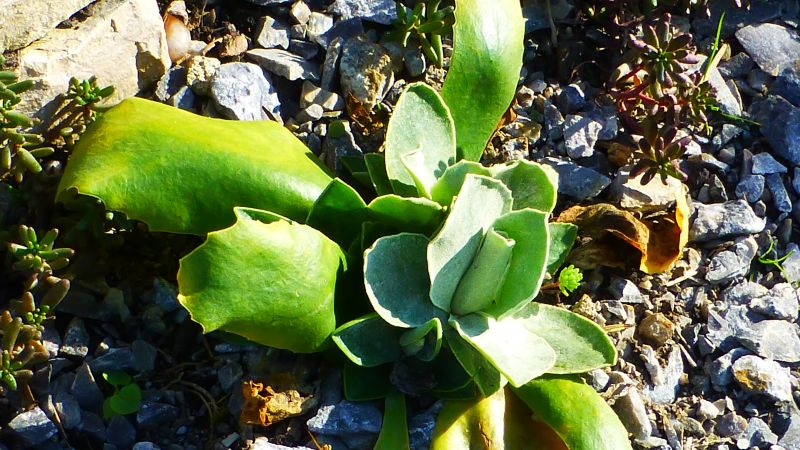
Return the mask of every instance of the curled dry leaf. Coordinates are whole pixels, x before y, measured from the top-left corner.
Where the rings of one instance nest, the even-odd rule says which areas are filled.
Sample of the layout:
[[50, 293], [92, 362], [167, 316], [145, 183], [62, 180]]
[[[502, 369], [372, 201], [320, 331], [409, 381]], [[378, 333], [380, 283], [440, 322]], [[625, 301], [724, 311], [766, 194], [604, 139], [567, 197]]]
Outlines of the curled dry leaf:
[[[579, 226], [579, 235], [590, 238], [588, 242], [575, 248], [568, 259], [569, 262], [583, 269], [590, 269], [598, 266], [625, 267], [632, 257], [639, 257], [639, 269], [648, 274], [663, 272], [669, 269], [675, 261], [679, 259], [688, 240], [689, 212], [685, 187], [681, 185], [676, 188], [675, 203], [669, 210], [653, 214], [641, 219], [632, 213], [618, 208], [614, 205], [605, 203], [586, 206], [575, 206], [566, 210], [558, 217], [557, 221], [572, 223]], [[627, 244], [630, 251], [625, 251], [620, 247], [620, 243]]]
[[286, 419], [304, 414], [316, 405], [316, 400], [312, 397], [303, 397], [298, 391], [293, 389], [277, 392], [270, 386], [249, 380], [242, 383], [242, 391], [244, 398], [244, 403], [240, 419], [240, 423], [267, 426]]

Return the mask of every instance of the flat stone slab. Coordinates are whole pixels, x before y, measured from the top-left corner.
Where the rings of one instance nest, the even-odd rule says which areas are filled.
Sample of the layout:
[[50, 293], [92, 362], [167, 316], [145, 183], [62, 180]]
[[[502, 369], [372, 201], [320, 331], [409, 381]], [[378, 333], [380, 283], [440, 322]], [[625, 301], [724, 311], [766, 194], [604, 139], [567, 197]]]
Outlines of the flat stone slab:
[[52, 30], [60, 23], [68, 18], [94, 1], [95, 0], [0, 0], [0, 49], [0, 53], [10, 50], [15, 50], [26, 46], [34, 41], [43, 37]]

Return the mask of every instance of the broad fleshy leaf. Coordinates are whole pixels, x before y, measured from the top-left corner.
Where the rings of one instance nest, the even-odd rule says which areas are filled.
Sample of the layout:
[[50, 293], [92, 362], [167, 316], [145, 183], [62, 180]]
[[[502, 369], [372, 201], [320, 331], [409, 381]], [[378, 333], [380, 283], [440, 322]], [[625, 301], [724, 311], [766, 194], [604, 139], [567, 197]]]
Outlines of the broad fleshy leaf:
[[427, 273], [426, 249], [429, 241], [423, 234], [402, 233], [395, 235], [382, 237], [375, 242], [372, 247], [365, 252], [364, 275], [364, 282], [369, 299], [378, 315], [389, 324], [403, 328], [413, 328], [421, 326], [442, 313], [429, 300], [429, 292], [430, 284]]
[[406, 408], [405, 395], [398, 392], [396, 392], [386, 397], [383, 420], [381, 428], [374, 450], [392, 450], [405, 449], [409, 448], [409, 438]]
[[500, 182], [487, 177], [468, 174], [442, 228], [431, 241], [427, 250], [428, 269], [431, 281], [430, 296], [432, 302], [442, 310], [449, 311], [451, 300], [460, 280], [472, 261], [481, 243], [483, 236], [495, 220], [511, 210], [513, 201], [509, 190]]
[[399, 360], [403, 355], [399, 342], [403, 329], [395, 327], [389, 324], [376, 314], [371, 314], [347, 323], [335, 330], [332, 336], [334, 342], [351, 361], [361, 366], [368, 367], [373, 367]]
[[360, 223], [364, 221], [366, 214], [365, 210], [367, 206], [359, 194], [351, 187], [337, 178], [332, 180], [314, 204], [306, 220], [306, 224], [322, 232], [327, 236], [341, 245], [347, 246], [360, 234]]
[[479, 163], [472, 161], [461, 160], [448, 168], [431, 189], [431, 198], [442, 206], [449, 207], [452, 203], [453, 199], [459, 192], [468, 174], [491, 176], [490, 170]]
[[511, 261], [500, 294], [492, 305], [483, 310], [489, 314], [499, 318], [512, 313], [522, 307], [537, 295], [546, 274], [546, 264], [548, 257], [548, 247], [549, 237], [547, 224], [548, 214], [540, 211], [529, 209], [523, 209], [514, 211], [501, 217], [495, 221], [494, 228], [509, 238], [515, 240]]
[[546, 375], [512, 391], [529, 406], [535, 418], [549, 425], [566, 443], [569, 450], [631, 450], [631, 446], [627, 431], [614, 412], [601, 396], [575, 376], [561, 375]]
[[390, 180], [386, 171], [386, 162], [383, 154], [375, 153], [369, 153], [364, 155], [364, 159], [372, 184], [375, 189], [378, 196], [392, 194], [393, 192]]
[[210, 233], [204, 243], [181, 260], [178, 274], [179, 300], [206, 332], [219, 329], [242, 336], [260, 344], [304, 353], [321, 350], [335, 327], [334, 302], [334, 288], [342, 254], [339, 247], [317, 230], [288, 220], [264, 211], [236, 208], [237, 222], [229, 228]]
[[73, 151], [58, 189], [58, 200], [63, 201], [73, 191], [101, 199], [108, 210], [124, 212], [129, 218], [144, 221], [151, 230], [178, 233], [203, 234], [230, 226], [236, 221], [232, 208], [240, 206], [264, 209], [297, 221], [304, 221], [313, 204], [332, 179], [329, 173], [312, 153], [290, 132], [279, 124], [271, 121], [231, 121], [202, 117], [177, 108], [138, 98], [129, 98], [104, 113], [87, 130]]
[[363, 367], [355, 364], [350, 361], [345, 361], [342, 369], [343, 389], [345, 398], [350, 401], [365, 401], [385, 398], [395, 390], [390, 381], [391, 365], [387, 364], [374, 367]]
[[511, 385], [520, 386], [549, 371], [556, 361], [556, 353], [544, 339], [530, 330], [526, 325], [526, 320], [514, 316], [510, 316], [502, 320], [496, 320], [492, 317], [480, 313], [476, 313], [465, 316], [451, 319], [449, 323], [456, 329], [462, 338], [468, 342], [500, 371], [508, 380]]
[[495, 165], [490, 168], [492, 177], [504, 183], [512, 193], [514, 201], [514, 210], [528, 208], [550, 213], [556, 205], [558, 179], [558, 175], [551, 167], [523, 160], [517, 160], [504, 165]]
[[554, 275], [566, 259], [577, 237], [578, 227], [570, 223], [552, 222], [548, 224], [550, 237], [549, 252], [547, 266], [547, 272]]
[[491, 228], [487, 233], [476, 256], [459, 283], [454, 295], [451, 305], [452, 314], [464, 315], [484, 309], [495, 300], [502, 286], [508, 270], [512, 255], [515, 241], [504, 236]]
[[601, 367], [615, 365], [617, 356], [616, 348], [601, 327], [592, 321], [565, 309], [550, 305], [532, 302], [523, 309], [514, 314], [514, 318], [524, 325], [528, 331], [537, 335], [544, 339], [556, 353], [556, 360], [554, 364], [547, 372], [557, 374], [581, 373]]
[[442, 97], [452, 113], [456, 128], [459, 159], [479, 160], [487, 143], [515, 94], [521, 68], [524, 45], [524, 23], [519, 2], [515, 0], [457, 0], [453, 33], [454, 48], [447, 77], [442, 89]]
[[410, 356], [414, 355], [419, 359], [423, 361], [432, 361], [438, 354], [441, 348], [443, 333], [442, 321], [438, 318], [434, 318], [422, 325], [407, 331], [400, 337], [400, 344], [405, 354]]
[[[448, 109], [437, 92], [428, 85], [421, 83], [413, 83], [401, 94], [387, 127], [385, 145], [386, 171], [395, 193], [407, 197], [424, 196], [449, 165], [455, 161], [456, 153], [456, 145], [455, 128]], [[424, 192], [419, 192], [417, 188], [418, 183], [422, 185]], [[408, 170], [413, 170], [413, 176]]]
[[367, 206], [370, 219], [395, 227], [400, 230], [428, 234], [436, 230], [441, 223], [444, 216], [444, 209], [437, 203], [425, 198], [409, 197], [402, 197], [393, 194], [381, 196], [375, 199]]
[[432, 441], [431, 450], [471, 449], [478, 450], [569, 450], [558, 435], [551, 429], [545, 425], [532, 419], [529, 408], [508, 389], [498, 391], [489, 397], [465, 400], [446, 400], [437, 420]]

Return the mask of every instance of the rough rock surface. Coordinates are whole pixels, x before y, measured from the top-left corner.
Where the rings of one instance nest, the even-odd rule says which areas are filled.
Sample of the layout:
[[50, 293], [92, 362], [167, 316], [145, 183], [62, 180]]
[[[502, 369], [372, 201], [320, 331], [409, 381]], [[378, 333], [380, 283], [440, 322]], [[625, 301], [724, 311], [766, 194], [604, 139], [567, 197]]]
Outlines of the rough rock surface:
[[0, 52], [19, 49], [44, 36], [53, 29], [61, 22], [67, 19], [73, 14], [90, 4], [94, 0], [62, 0], [55, 2], [48, 0], [3, 0], [0, 5]]

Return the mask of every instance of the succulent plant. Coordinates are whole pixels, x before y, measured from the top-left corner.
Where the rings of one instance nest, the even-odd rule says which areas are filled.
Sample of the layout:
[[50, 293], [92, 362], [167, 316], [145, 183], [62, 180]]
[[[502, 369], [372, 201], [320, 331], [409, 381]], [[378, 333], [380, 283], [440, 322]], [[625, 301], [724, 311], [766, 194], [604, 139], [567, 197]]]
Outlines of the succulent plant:
[[642, 175], [642, 184], [648, 184], [657, 174], [665, 184], [669, 176], [685, 182], [689, 177], [680, 169], [679, 161], [685, 152], [687, 146], [691, 141], [691, 137], [687, 135], [675, 141], [678, 132], [677, 128], [670, 126], [656, 130], [653, 125], [647, 133], [647, 135], [639, 139], [637, 149], [633, 155], [636, 161], [631, 170], [631, 176], [637, 176]]
[[395, 1], [397, 18], [393, 23], [395, 28], [389, 36], [401, 43], [404, 47], [408, 47], [412, 38], [417, 41], [428, 59], [438, 67], [442, 67], [443, 59], [442, 36], [452, 31], [452, 26], [454, 22], [454, 6], [448, 6], [440, 9], [441, 0], [416, 0], [416, 4], [411, 8], [404, 5], [402, 1]]

